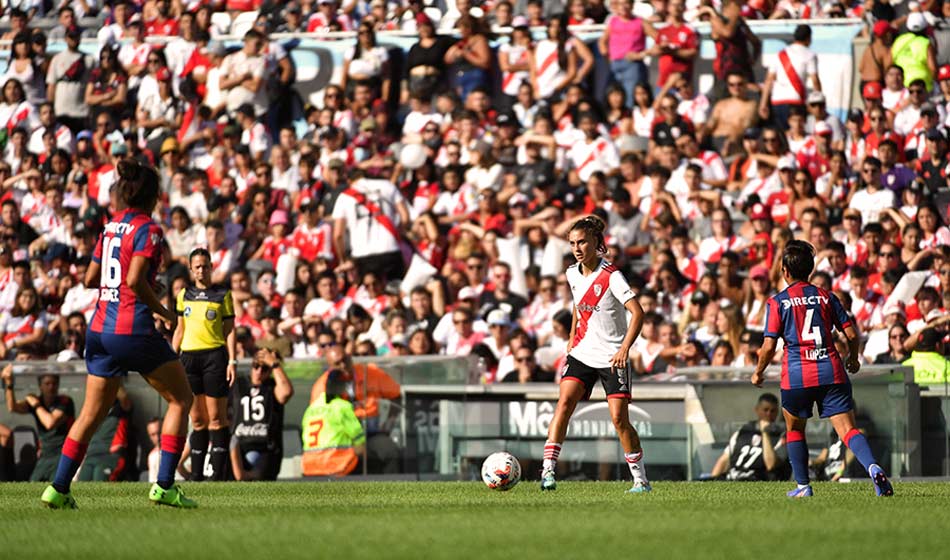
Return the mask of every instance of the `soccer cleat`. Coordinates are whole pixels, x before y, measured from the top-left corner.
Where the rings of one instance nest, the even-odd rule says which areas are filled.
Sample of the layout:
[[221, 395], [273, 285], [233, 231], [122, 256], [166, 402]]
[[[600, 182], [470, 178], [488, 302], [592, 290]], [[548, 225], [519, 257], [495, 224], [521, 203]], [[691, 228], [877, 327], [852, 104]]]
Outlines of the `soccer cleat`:
[[51, 509], [78, 509], [78, 505], [70, 493], [63, 494], [59, 492], [50, 484], [44, 491], [40, 500]]
[[869, 469], [869, 474], [874, 484], [876, 495], [886, 497], [894, 496], [893, 488], [884, 471], [879, 465], [873, 464]]
[[543, 470], [541, 477], [541, 491], [551, 491], [556, 490], [557, 485], [555, 477], [555, 474], [553, 470]]
[[631, 488], [626, 491], [626, 493], [636, 494], [647, 493], [652, 491], [652, 487], [648, 481], [636, 480]]
[[813, 497], [813, 492], [812, 487], [809, 485], [802, 488], [797, 488], [786, 493], [789, 498], [799, 499], [800, 498]]
[[156, 504], [188, 509], [197, 508], [198, 505], [196, 501], [186, 497], [181, 489], [178, 485], [174, 485], [168, 489], [164, 489], [156, 483], [151, 488], [149, 495], [149, 499]]

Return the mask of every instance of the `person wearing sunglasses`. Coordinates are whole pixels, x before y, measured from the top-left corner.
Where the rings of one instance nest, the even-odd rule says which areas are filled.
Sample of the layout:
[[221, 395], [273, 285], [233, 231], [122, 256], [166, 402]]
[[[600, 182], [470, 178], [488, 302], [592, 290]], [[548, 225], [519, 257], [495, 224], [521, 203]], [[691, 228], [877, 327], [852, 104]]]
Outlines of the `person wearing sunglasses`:
[[240, 376], [231, 391], [232, 416], [234, 420], [234, 430], [230, 450], [232, 469], [235, 480], [276, 480], [283, 456], [282, 441], [284, 407], [294, 394], [294, 388], [283, 369], [280, 354], [272, 350], [260, 349], [254, 356], [249, 377]]

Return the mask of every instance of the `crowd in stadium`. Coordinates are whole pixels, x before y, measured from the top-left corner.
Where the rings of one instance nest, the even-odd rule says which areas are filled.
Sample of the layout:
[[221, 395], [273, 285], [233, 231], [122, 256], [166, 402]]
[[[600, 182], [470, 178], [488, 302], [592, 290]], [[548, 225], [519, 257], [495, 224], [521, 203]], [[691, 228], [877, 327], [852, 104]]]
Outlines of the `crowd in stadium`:
[[[240, 358], [270, 347], [289, 359], [321, 356], [320, 335], [329, 333], [353, 355], [477, 354], [485, 359], [485, 383], [554, 380], [571, 326], [571, 294], [562, 271], [573, 259], [564, 238], [574, 219], [595, 212], [607, 222], [609, 257], [627, 276], [647, 314], [631, 356], [640, 375], [661, 375], [687, 365], [752, 365], [761, 340], [766, 299], [782, 287], [778, 256], [789, 239], [807, 239], [817, 250], [816, 284], [837, 293], [865, 335], [864, 362], [892, 363], [907, 360], [923, 327], [943, 323], [950, 303], [950, 232], [939, 195], [947, 190], [950, 81], [950, 3], [904, 3], [724, 2], [714, 7], [676, 0], [647, 3], [585, 1], [458, 3], [435, 11], [416, 0], [393, 2], [204, 3], [200, 2], [23, 2], [8, 12], [12, 55], [2, 77], [0, 261], [0, 358], [78, 359], [99, 291], [83, 286], [84, 273], [109, 210], [117, 161], [129, 157], [158, 166], [165, 195], [154, 215], [166, 229], [168, 252], [163, 271], [166, 306], [188, 282], [187, 257], [196, 246], [209, 248], [216, 282], [229, 286], [234, 298]], [[797, 26], [793, 39], [761, 76], [753, 71], [762, 46], [745, 19], [837, 17], [863, 17], [871, 44], [859, 63], [862, 99], [842, 120], [828, 112], [808, 25]], [[272, 32], [356, 31], [346, 55], [340, 82], [324, 89], [319, 103], [294, 106], [296, 70], [286, 43]], [[700, 92], [692, 79], [699, 46], [693, 22], [708, 21], [717, 51], [714, 88]], [[418, 39], [398, 66], [377, 40], [377, 31], [416, 30]], [[220, 22], [260, 9], [240, 48], [227, 48], [215, 38], [230, 30]], [[592, 96], [595, 52], [608, 61], [612, 81], [602, 100]], [[601, 39], [586, 43], [572, 35], [571, 25], [605, 23]], [[30, 21], [43, 15], [59, 18], [52, 30], [34, 28]], [[77, 21], [99, 14], [100, 29], [81, 29]], [[80, 42], [95, 43], [98, 57], [80, 52]], [[56, 55], [46, 52], [48, 40], [66, 43]]]

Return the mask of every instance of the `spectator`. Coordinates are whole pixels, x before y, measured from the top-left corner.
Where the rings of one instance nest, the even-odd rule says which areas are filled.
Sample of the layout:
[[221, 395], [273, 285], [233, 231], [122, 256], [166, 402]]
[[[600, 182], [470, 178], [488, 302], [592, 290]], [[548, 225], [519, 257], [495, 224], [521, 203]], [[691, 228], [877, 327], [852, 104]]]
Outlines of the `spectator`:
[[151, 447], [150, 451], [147, 455], [145, 469], [147, 472], [148, 482], [153, 483], [157, 481], [159, 462], [160, 464], [160, 443], [162, 418], [153, 417], [146, 424], [147, 433]]
[[883, 82], [886, 70], [892, 65], [891, 47], [895, 37], [895, 31], [890, 22], [881, 20], [874, 23], [871, 42], [865, 50], [860, 60], [858, 68], [862, 85], [871, 82]]
[[737, 73], [747, 81], [754, 82], [753, 61], [759, 59], [761, 51], [761, 43], [757, 36], [751, 31], [741, 15], [742, 3], [737, 0], [726, 0], [721, 7], [722, 12], [718, 13], [711, 6], [701, 6], [696, 13], [700, 16], [708, 15], [711, 27], [711, 35], [716, 47], [716, 57], [713, 64], [714, 75], [719, 89], [714, 91], [714, 97], [719, 98], [723, 97], [721, 88], [725, 86], [727, 78], [730, 74]]
[[[657, 32], [650, 23], [633, 14], [631, 0], [622, 0], [617, 3], [618, 11], [609, 19], [599, 40], [599, 47], [601, 54], [609, 59], [612, 79], [622, 86], [628, 99], [632, 103], [634, 85], [647, 82], [647, 69], [642, 59], [652, 55], [671, 54], [675, 47], [660, 40]], [[655, 46], [648, 51], [646, 45], [646, 36], [656, 40]]]
[[727, 480], [742, 481], [780, 480], [785, 478], [783, 474], [785, 461], [784, 430], [776, 421], [779, 409], [778, 400], [772, 393], [765, 393], [760, 396], [754, 409], [757, 419], [746, 424], [732, 435], [726, 448], [713, 468], [711, 474], [713, 478], [723, 477]]
[[[684, 14], [686, 1], [682, 0], [668, 0], [667, 8], [666, 26], [658, 30], [656, 39], [660, 45], [658, 67], [657, 84], [663, 86], [672, 80], [679, 82], [681, 80], [691, 88], [694, 75], [694, 63], [699, 51], [699, 37], [695, 30], [684, 21]], [[679, 83], [674, 84], [684, 100], [693, 96], [685, 95]], [[693, 120], [694, 124], [700, 125], [702, 121]]]
[[344, 398], [347, 391], [344, 371], [333, 369], [326, 373], [326, 390], [317, 397], [304, 412], [302, 429], [303, 441], [302, 472], [305, 476], [344, 476], [353, 472], [358, 466], [360, 457], [366, 450], [366, 436], [351, 402]]
[[901, 363], [905, 366], [910, 366], [914, 368], [914, 382], [923, 385], [931, 385], [944, 383], [948, 381], [947, 376], [950, 371], [950, 362], [942, 354], [942, 338], [945, 333], [943, 328], [938, 330], [938, 326], [946, 325], [945, 317], [936, 325], [931, 325], [921, 331], [920, 335], [912, 338], [908, 341], [916, 339], [916, 345], [910, 357]]
[[231, 389], [233, 407], [234, 429], [230, 447], [232, 469], [235, 480], [275, 480], [279, 473], [283, 455], [282, 442], [284, 407], [294, 394], [294, 389], [282, 367], [280, 356], [271, 350], [262, 349], [255, 354], [249, 378], [239, 377]]
[[280, 318], [280, 310], [269, 307], [264, 313], [260, 321], [261, 328], [263, 332], [262, 336], [256, 339], [256, 344], [258, 348], [275, 352], [280, 356], [287, 355], [292, 356], [292, 342], [288, 337], [280, 333], [278, 329]]
[[264, 80], [266, 63], [261, 53], [264, 39], [259, 31], [252, 29], [244, 35], [244, 45], [242, 49], [226, 57], [222, 63], [219, 87], [226, 96], [226, 105], [229, 112], [234, 111], [248, 103], [253, 107], [254, 113], [251, 117], [264, 114], [267, 110], [268, 98]]
[[109, 410], [106, 418], [97, 430], [89, 444], [85, 458], [78, 475], [80, 481], [107, 481], [111, 482], [124, 481], [129, 473], [129, 449], [131, 429], [130, 425], [132, 402], [125, 388], [120, 386], [117, 393], [115, 402]]
[[32, 47], [32, 37], [26, 32], [14, 36], [11, 48], [11, 56], [6, 71], [0, 79], [8, 84], [11, 80], [17, 80], [25, 93], [25, 100], [35, 107], [45, 101], [47, 93], [44, 73], [33, 58]]
[[391, 88], [391, 73], [387, 48], [377, 45], [376, 32], [368, 21], [363, 21], [357, 31], [357, 43], [345, 53], [341, 86], [346, 91], [351, 91], [356, 84], [360, 83], [368, 85], [372, 88], [375, 96], [388, 102]]
[[450, 82], [461, 99], [466, 99], [471, 91], [477, 86], [485, 83], [488, 79], [488, 73], [491, 68], [491, 53], [482, 21], [467, 14], [463, 14], [458, 20], [456, 26], [459, 32], [460, 39], [446, 51], [443, 60], [449, 68]]
[[821, 91], [821, 84], [818, 74], [818, 64], [817, 55], [809, 49], [812, 31], [808, 25], [798, 25], [793, 33], [794, 42], [778, 53], [777, 59], [769, 68], [759, 106], [759, 116], [763, 119], [769, 118], [770, 110], [773, 122], [778, 126], [786, 130], [792, 106], [803, 107], [808, 97], [805, 84], [806, 80], [811, 82], [813, 91]]
[[91, 72], [95, 67], [94, 58], [79, 51], [79, 45], [82, 32], [77, 26], [73, 25], [66, 30], [66, 49], [53, 56], [46, 79], [48, 100], [54, 103], [55, 114], [74, 134], [86, 128], [89, 107], [86, 101], [86, 94], [91, 77]]
[[75, 417], [75, 410], [72, 398], [59, 394], [59, 375], [43, 375], [38, 379], [40, 392], [40, 396], [29, 394], [22, 400], [17, 400], [14, 391], [13, 363], [6, 365], [0, 374], [4, 383], [8, 411], [12, 413], [25, 414], [33, 414], [39, 439], [37, 462], [30, 477], [30, 481], [50, 481], [55, 473], [66, 434]]
[[593, 65], [593, 57], [588, 48], [571, 35], [567, 28], [566, 17], [561, 16], [550, 20], [547, 26], [547, 37], [537, 42], [529, 60], [529, 67], [532, 87], [536, 100], [548, 99], [564, 91], [570, 84], [583, 82]]
[[925, 89], [929, 91], [933, 89], [934, 78], [937, 73], [936, 55], [933, 44], [927, 34], [930, 25], [923, 13], [913, 12], [907, 16], [906, 24], [907, 32], [897, 36], [891, 48], [892, 57], [895, 64], [903, 69], [904, 79], [904, 85], [909, 88], [914, 81], [922, 80]]

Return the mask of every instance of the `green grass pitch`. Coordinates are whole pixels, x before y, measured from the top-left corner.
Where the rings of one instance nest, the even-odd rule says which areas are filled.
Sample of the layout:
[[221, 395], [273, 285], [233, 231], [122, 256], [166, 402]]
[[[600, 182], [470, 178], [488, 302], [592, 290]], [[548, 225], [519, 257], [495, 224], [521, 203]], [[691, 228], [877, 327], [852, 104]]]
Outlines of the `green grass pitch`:
[[438, 558], [570, 559], [737, 558], [945, 558], [950, 544], [950, 483], [896, 483], [897, 496], [886, 500], [874, 497], [870, 482], [815, 484], [815, 498], [792, 502], [783, 495], [791, 483], [656, 483], [652, 495], [625, 495], [626, 483], [562, 482], [556, 492], [542, 494], [533, 480], [504, 493], [490, 491], [480, 483], [184, 483], [187, 494], [200, 502], [199, 510], [184, 511], [149, 505], [146, 484], [77, 483], [73, 487], [80, 511], [50, 511], [40, 504], [41, 484], [0, 484], [0, 559], [73, 558], [279, 559]]

